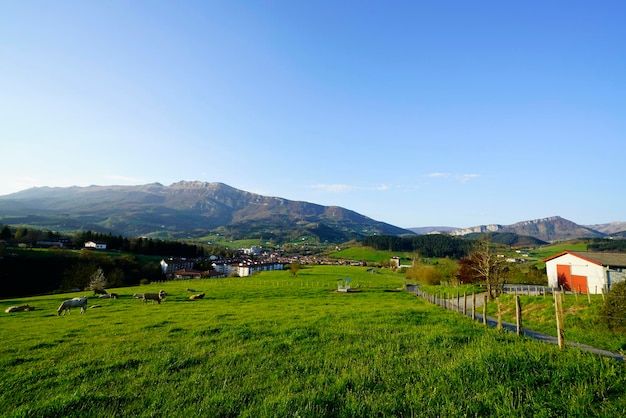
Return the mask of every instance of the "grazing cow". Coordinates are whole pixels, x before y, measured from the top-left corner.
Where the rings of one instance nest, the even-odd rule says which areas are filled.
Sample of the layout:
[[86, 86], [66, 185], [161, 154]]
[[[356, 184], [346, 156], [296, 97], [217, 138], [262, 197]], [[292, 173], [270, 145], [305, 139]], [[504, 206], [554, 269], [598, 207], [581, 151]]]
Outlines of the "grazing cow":
[[141, 299], [143, 298], [143, 294], [139, 294], [135, 293], [132, 295], [134, 298]]
[[118, 298], [118, 294], [116, 293], [109, 293], [111, 294], [106, 293], [108, 294], [103, 294], [98, 297], [102, 299], [108, 298], [111, 299], [116, 299]]
[[205, 295], [204, 291], [203, 293], [191, 295], [189, 298], [190, 300], [203, 299]]
[[27, 304], [23, 305], [17, 306], [12, 306], [6, 309], [5, 312], [8, 313], [16, 312], [31, 311], [35, 309], [35, 308], [30, 306]]
[[94, 295], [94, 296], [99, 294], [100, 295], [106, 295], [107, 293], [108, 292], [104, 289], [93, 289]]
[[159, 293], [144, 293], [142, 299], [145, 304], [147, 300], [151, 300], [153, 304], [155, 300], [159, 305], [164, 298], [166, 294], [162, 289]]
[[76, 298], [65, 300], [59, 307], [57, 311], [57, 315], [61, 315], [61, 313], [65, 314], [67, 312], [68, 315], [71, 314], [70, 310], [74, 307], [80, 307], [82, 315], [85, 311], [88, 300], [87, 297], [76, 297]]

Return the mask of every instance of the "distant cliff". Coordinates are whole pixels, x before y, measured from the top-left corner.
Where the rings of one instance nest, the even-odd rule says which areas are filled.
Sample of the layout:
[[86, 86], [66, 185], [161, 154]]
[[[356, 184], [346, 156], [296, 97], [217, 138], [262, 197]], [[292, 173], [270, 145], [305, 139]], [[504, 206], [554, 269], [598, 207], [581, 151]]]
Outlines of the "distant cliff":
[[461, 236], [475, 233], [504, 232], [514, 233], [520, 235], [531, 236], [543, 241], [550, 242], [579, 238], [592, 238], [605, 236], [606, 234], [591, 228], [579, 225], [573, 222], [557, 216], [520, 222], [510, 225], [501, 225], [495, 224], [475, 226], [475, 227], [459, 229], [448, 232], [452, 236]]

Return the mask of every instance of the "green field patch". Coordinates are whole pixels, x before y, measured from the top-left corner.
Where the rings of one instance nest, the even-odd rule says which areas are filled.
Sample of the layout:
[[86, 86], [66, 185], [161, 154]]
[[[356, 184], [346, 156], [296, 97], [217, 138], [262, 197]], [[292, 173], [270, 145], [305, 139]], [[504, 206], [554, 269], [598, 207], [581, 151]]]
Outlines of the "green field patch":
[[[403, 276], [385, 270], [375, 275], [360, 267], [314, 266], [293, 277], [286, 271], [267, 272], [254, 277], [171, 282], [111, 290], [123, 295], [165, 289], [169, 296], [159, 305], [144, 304], [129, 297], [103, 302], [90, 297], [90, 302], [104, 305], [99, 309], [88, 309], [86, 313], [57, 318], [56, 309], [66, 295], [40, 296], [28, 300], [40, 309], [16, 315], [0, 315], [0, 338], [11, 343], [0, 345], [0, 408], [4, 416], [209, 416], [213, 417], [438, 416], [620, 416], [626, 407], [626, 370], [623, 364], [574, 349], [566, 350], [491, 329], [397, 289], [404, 284]], [[332, 293], [342, 277], [348, 277], [364, 291], [349, 296]], [[200, 288], [212, 299], [187, 303], [186, 287]]]
[[328, 255], [332, 258], [337, 259], [342, 259], [362, 261], [373, 263], [388, 263], [391, 258], [395, 256], [400, 257], [408, 263], [414, 258], [418, 258], [418, 254], [409, 252], [398, 252], [383, 250], [377, 250], [370, 247], [356, 245], [347, 248], [332, 252]]
[[32, 346], [31, 349], [33, 350], [37, 350], [54, 348], [58, 347], [59, 344], [63, 342], [63, 340], [58, 340], [55, 342], [44, 342], [38, 343]]
[[163, 320], [165, 321], [160, 321], [156, 323], [147, 325], [143, 327], [143, 329], [148, 330], [154, 329], [157, 328], [162, 328], [168, 325], [173, 323], [174, 322], [167, 320]]

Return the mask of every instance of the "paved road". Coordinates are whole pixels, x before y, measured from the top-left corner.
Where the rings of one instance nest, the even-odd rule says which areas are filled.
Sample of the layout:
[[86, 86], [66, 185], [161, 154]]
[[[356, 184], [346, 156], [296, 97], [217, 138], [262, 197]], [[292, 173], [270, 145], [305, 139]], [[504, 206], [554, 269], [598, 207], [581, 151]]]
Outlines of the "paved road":
[[[573, 342], [567, 342], [568, 346], [574, 347], [600, 355], [612, 358], [619, 361], [625, 361], [624, 356], [620, 354], [590, 346]], [[522, 326], [522, 334], [527, 337], [531, 338], [535, 340], [552, 344], [558, 345], [558, 341], [556, 337], [527, 329]], [[508, 331], [516, 333], [518, 327], [514, 324], [502, 321], [502, 328]], [[493, 328], [497, 327], [497, 318], [486, 317], [487, 324]], [[482, 306], [484, 299], [484, 294], [476, 294], [476, 306]], [[467, 311], [467, 315], [471, 317], [472, 298], [468, 297]], [[456, 306], [457, 298], [447, 300], [447, 304], [457, 310]], [[406, 290], [419, 296], [416, 292], [417, 286], [408, 285]], [[483, 323], [483, 315], [475, 313], [476, 320]], [[460, 312], [462, 315], [462, 308]]]

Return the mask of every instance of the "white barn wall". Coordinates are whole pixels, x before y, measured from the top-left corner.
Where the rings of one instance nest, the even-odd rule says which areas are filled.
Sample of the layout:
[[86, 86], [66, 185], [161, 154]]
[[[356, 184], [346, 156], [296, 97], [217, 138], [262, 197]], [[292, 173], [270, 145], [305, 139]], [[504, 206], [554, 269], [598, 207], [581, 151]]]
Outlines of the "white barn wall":
[[601, 293], [602, 288], [606, 286], [606, 273], [607, 269], [603, 266], [570, 254], [565, 254], [546, 262], [546, 271], [548, 278], [548, 285], [552, 287], [558, 287], [557, 265], [571, 265], [571, 275], [583, 276], [587, 276], [587, 282], [590, 294]]

